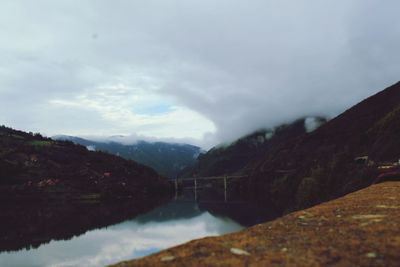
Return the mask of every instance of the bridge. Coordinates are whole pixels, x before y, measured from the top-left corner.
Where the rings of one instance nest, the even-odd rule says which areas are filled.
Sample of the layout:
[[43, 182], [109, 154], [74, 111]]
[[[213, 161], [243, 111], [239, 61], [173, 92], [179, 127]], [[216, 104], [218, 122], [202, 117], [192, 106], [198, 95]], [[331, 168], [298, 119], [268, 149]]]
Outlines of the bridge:
[[[223, 180], [224, 186], [224, 200], [226, 203], [227, 199], [227, 190], [229, 181], [235, 179], [241, 179], [250, 177], [247, 175], [224, 175], [222, 176], [197, 177], [183, 178], [171, 180], [170, 181], [174, 183], [175, 189], [175, 198], [177, 198], [179, 189], [190, 189], [194, 190], [195, 199], [197, 202], [198, 194], [198, 190], [201, 189], [206, 188], [210, 188], [210, 186], [205, 185], [202, 185], [202, 182], [209, 181], [214, 181]], [[184, 185], [188, 183], [186, 182], [192, 183], [194, 183], [193, 184], [189, 186]]]

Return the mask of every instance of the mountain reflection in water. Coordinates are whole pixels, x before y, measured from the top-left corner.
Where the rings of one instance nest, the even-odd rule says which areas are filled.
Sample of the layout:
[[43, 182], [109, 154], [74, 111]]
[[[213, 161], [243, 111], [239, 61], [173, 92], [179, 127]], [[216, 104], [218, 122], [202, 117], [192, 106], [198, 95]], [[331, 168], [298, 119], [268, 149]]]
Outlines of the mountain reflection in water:
[[0, 266], [75, 266], [100, 266], [128, 259], [141, 257], [178, 244], [197, 238], [222, 234], [240, 230], [244, 227], [228, 217], [214, 215], [200, 207], [197, 203], [189, 202], [170, 202], [169, 204], [161, 206], [145, 214], [112, 226], [89, 231], [70, 240], [52, 241], [37, 248], [28, 250], [24, 249], [14, 252], [0, 252]]

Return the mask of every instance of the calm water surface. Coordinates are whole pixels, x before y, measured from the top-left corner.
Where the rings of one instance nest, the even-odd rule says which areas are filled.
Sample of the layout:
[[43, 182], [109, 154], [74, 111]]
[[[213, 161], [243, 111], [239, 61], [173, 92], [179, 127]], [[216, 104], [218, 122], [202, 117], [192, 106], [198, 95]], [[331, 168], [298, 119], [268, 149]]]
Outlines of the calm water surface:
[[[243, 222], [239, 223], [241, 216], [237, 214], [238, 206], [226, 204], [222, 207], [214, 206], [208, 211], [209, 205], [203, 205], [192, 202], [178, 202], [174, 201], [145, 214], [109, 227], [89, 231], [84, 234], [69, 240], [54, 241], [29, 250], [24, 249], [16, 252], [0, 252], [0, 266], [8, 267], [41, 266], [60, 266], [65, 267], [74, 266], [102, 266], [124, 260], [145, 256], [166, 248], [177, 245], [196, 238], [219, 235], [244, 229]], [[232, 216], [225, 214], [235, 214]], [[234, 212], [225, 212], [229, 210]]]

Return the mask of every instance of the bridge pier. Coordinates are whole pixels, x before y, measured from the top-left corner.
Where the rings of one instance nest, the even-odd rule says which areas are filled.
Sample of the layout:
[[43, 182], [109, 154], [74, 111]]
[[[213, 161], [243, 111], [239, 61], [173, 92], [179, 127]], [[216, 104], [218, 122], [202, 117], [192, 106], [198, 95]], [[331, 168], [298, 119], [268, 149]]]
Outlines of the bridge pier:
[[224, 199], [226, 203], [227, 201], [227, 177], [225, 174], [224, 179]]
[[175, 180], [175, 200], [177, 200], [178, 196], [178, 177], [176, 177]]
[[195, 193], [195, 201], [197, 201], [197, 180], [195, 177], [194, 181]]

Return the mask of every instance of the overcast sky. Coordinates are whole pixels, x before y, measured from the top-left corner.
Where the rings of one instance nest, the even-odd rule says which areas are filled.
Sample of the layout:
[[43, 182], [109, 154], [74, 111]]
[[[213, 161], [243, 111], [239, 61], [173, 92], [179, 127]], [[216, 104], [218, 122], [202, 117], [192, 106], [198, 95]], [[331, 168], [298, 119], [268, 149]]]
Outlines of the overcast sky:
[[53, 134], [88, 135], [130, 135], [166, 139], [183, 139], [208, 147], [222, 141], [229, 141], [258, 128], [269, 127], [304, 116], [315, 115], [335, 116], [364, 98], [400, 80], [400, 1], [396, 0], [241, 0], [34, 0], [0, 0], [0, 123], [23, 130]]

